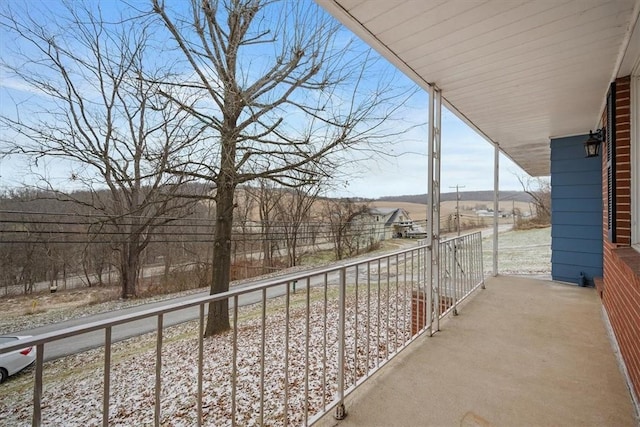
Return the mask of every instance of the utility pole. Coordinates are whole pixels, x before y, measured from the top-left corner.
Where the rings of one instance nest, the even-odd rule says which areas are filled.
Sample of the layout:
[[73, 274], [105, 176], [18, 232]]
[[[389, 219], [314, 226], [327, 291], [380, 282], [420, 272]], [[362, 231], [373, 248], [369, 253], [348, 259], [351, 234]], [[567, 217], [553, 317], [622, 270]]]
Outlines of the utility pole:
[[456, 223], [457, 233], [459, 237], [460, 235], [460, 222], [459, 201], [460, 200], [459, 193], [459, 188], [465, 188], [465, 186], [456, 185], [455, 187], [448, 187], [451, 188], [455, 188], [456, 190], [456, 219], [457, 219]]

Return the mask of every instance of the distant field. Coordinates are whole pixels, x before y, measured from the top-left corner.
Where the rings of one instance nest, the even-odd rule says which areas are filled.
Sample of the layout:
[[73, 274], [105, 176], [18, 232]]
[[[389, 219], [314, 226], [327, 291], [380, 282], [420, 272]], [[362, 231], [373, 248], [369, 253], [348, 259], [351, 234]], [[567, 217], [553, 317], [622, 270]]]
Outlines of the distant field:
[[[376, 200], [369, 202], [370, 207], [387, 208], [401, 208], [408, 212], [410, 218], [416, 221], [425, 221], [427, 217], [427, 205], [422, 203], [395, 201], [384, 201]], [[244, 193], [245, 189], [239, 189], [237, 197], [238, 207], [235, 215], [240, 216], [244, 211], [251, 220], [258, 221], [260, 217], [257, 202], [249, 197]], [[462, 218], [475, 218], [477, 215], [474, 209], [493, 209], [493, 202], [484, 200], [464, 200], [464, 197], [459, 203]], [[500, 211], [510, 212], [514, 208], [518, 208], [522, 214], [529, 212], [533, 206], [527, 202], [507, 200], [499, 201]], [[441, 217], [445, 222], [447, 217], [456, 211], [456, 200], [441, 201]], [[317, 200], [312, 209], [312, 214], [322, 218], [323, 214], [323, 200]], [[511, 221], [508, 217], [499, 221], [503, 223]], [[246, 203], [250, 203], [249, 209], [245, 208]], [[490, 222], [491, 218], [487, 217], [485, 222]], [[461, 192], [461, 196], [466, 193]]]
[[[379, 201], [375, 201], [370, 203], [373, 207], [384, 208], [401, 208], [406, 210], [413, 221], [418, 221], [426, 219], [427, 215], [427, 207], [425, 204], [401, 202]], [[473, 209], [482, 207], [493, 208], [493, 202], [466, 200], [460, 200], [460, 210], [463, 218], [477, 216]], [[529, 212], [531, 208], [529, 203], [523, 202], [499, 201], [500, 210], [505, 211], [511, 211], [514, 207], [520, 210], [522, 213]], [[449, 215], [455, 213], [456, 205], [456, 201], [446, 201], [441, 203], [441, 217], [445, 218]], [[506, 221], [504, 218], [501, 222]], [[489, 217], [487, 221], [491, 220]]]

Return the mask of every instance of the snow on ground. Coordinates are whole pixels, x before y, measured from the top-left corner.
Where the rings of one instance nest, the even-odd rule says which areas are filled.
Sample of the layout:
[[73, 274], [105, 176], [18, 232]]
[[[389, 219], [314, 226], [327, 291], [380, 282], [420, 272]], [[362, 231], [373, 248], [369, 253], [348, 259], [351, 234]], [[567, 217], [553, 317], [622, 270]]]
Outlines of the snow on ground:
[[[498, 270], [500, 274], [529, 275], [551, 275], [551, 227], [546, 228], [517, 231], [510, 231], [499, 234], [498, 251]], [[491, 273], [493, 267], [492, 263], [493, 237], [483, 238], [483, 259], [485, 274]]]
[[[306, 292], [299, 292], [292, 297], [288, 335], [284, 297], [268, 301], [265, 326], [264, 425], [300, 425], [304, 423], [306, 401], [309, 418], [332, 400], [337, 389], [338, 311], [335, 289], [328, 289], [328, 302], [325, 307], [323, 289], [312, 289], [309, 298], [309, 311], [306, 304]], [[360, 377], [385, 359], [409, 338], [410, 323], [410, 285], [400, 284], [397, 290], [392, 283], [389, 289], [383, 285], [380, 289], [359, 289], [356, 306], [355, 288], [351, 287], [347, 302], [346, 382], [348, 386], [354, 382], [354, 374]], [[43, 402], [43, 425], [87, 426], [101, 424], [103, 379], [103, 350], [97, 349], [45, 364]], [[155, 333], [113, 345], [111, 381], [110, 426], [150, 425], [154, 420], [155, 348]], [[162, 371], [161, 424], [169, 426], [191, 426], [196, 424], [197, 391], [198, 321], [165, 329], [163, 336]], [[260, 409], [262, 310], [261, 306], [239, 308], [236, 407], [236, 419], [239, 425], [258, 425]], [[205, 425], [229, 425], [231, 417], [231, 388], [233, 349], [233, 333], [229, 332], [204, 341], [204, 376], [203, 408]], [[32, 368], [24, 374], [13, 377], [0, 387], [0, 419], [12, 426], [31, 425]], [[288, 422], [284, 423], [285, 373], [288, 372]], [[288, 357], [285, 357], [285, 344], [288, 336]], [[308, 341], [306, 325], [309, 316]]]

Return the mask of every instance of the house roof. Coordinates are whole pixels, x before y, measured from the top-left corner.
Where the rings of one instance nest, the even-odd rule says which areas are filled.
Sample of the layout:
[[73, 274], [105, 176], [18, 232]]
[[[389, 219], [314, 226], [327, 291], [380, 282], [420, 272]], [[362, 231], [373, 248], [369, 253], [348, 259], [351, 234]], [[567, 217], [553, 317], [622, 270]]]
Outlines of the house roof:
[[399, 210], [399, 208], [385, 208], [373, 207], [369, 209], [370, 214], [375, 215], [387, 215], [395, 212]]
[[549, 138], [584, 134], [598, 127], [609, 83], [617, 77], [630, 74], [640, 51], [640, 31], [637, 24], [640, 7], [640, 0], [544, 0], [528, 1], [506, 0], [475, 1], [453, 0], [315, 0], [319, 4], [426, 90], [431, 84], [442, 90], [444, 105], [533, 176], [544, 176], [550, 173]]
[[389, 215], [389, 217], [385, 223], [385, 226], [390, 226], [396, 221], [398, 216], [402, 214], [409, 218], [408, 213], [404, 209], [400, 208], [383, 208], [373, 207], [369, 209], [369, 214], [374, 215], [379, 215], [384, 216]]

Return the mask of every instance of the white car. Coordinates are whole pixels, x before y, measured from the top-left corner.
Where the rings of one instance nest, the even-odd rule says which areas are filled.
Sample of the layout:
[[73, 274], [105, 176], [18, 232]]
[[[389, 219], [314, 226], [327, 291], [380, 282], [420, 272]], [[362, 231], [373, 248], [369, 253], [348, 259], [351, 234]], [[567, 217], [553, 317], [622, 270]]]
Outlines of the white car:
[[[33, 363], [36, 358], [36, 348], [33, 346], [22, 349], [13, 351], [8, 353], [0, 354], [0, 383], [4, 382], [8, 377], [20, 371]], [[23, 339], [29, 338], [29, 336], [0, 336], [0, 345], [5, 345]]]

